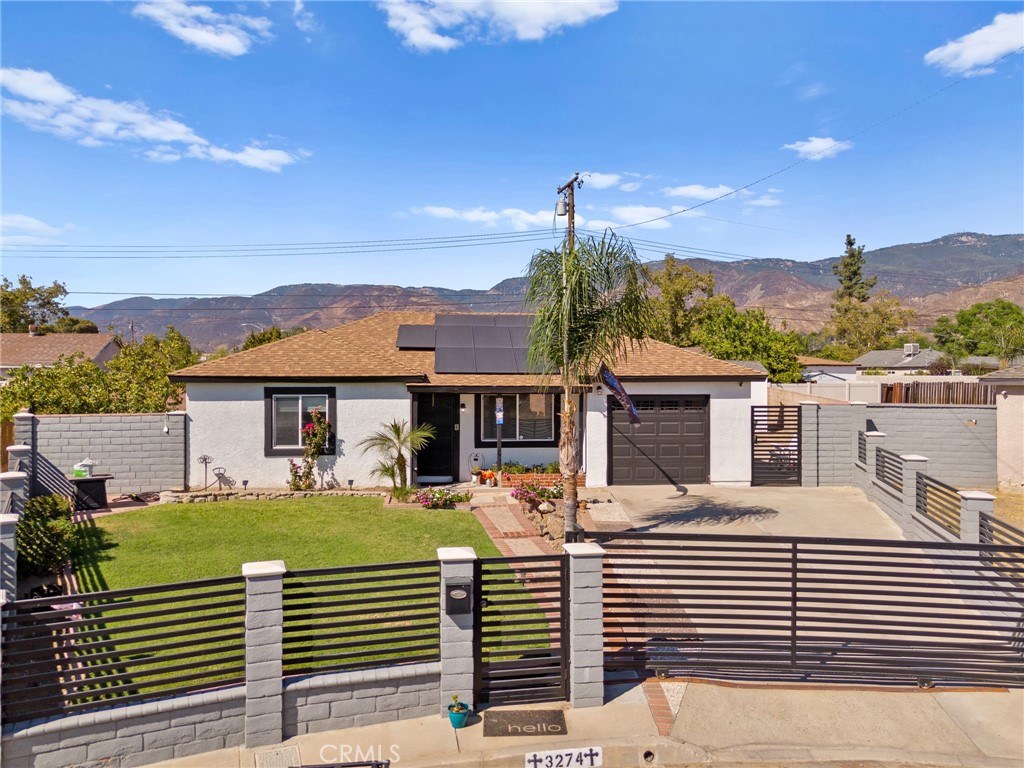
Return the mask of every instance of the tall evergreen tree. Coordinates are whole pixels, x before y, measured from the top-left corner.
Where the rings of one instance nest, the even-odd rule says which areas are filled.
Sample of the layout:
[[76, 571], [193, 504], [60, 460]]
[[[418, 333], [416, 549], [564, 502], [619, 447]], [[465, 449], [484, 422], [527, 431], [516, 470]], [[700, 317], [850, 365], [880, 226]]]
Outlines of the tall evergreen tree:
[[877, 276], [865, 278], [863, 273], [864, 267], [863, 246], [857, 246], [855, 238], [847, 233], [845, 242], [846, 250], [838, 262], [832, 265], [832, 273], [838, 277], [840, 285], [832, 296], [834, 304], [850, 299], [863, 303], [867, 302], [870, 297], [870, 292], [877, 282]]

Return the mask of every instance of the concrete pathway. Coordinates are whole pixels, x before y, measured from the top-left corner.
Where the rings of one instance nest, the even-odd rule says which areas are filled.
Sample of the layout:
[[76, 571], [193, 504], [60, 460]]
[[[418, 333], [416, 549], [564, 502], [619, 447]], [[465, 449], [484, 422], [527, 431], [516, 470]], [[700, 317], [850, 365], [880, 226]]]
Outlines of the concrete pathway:
[[555, 554], [554, 550], [546, 539], [541, 536], [532, 522], [522, 512], [518, 502], [510, 496], [511, 489], [503, 488], [492, 488], [475, 486], [467, 486], [472, 493], [471, 509], [478, 520], [501, 554], [506, 557], [526, 556]]
[[635, 529], [652, 531], [765, 535], [788, 535], [888, 539], [903, 539], [900, 528], [858, 489], [843, 487], [811, 488], [775, 487], [732, 488], [704, 485], [678, 488], [668, 485], [655, 486], [620, 486], [610, 489], [611, 496], [619, 503]]
[[[475, 716], [464, 730], [454, 731], [444, 717], [430, 717], [296, 737], [279, 746], [251, 750], [235, 748], [157, 764], [163, 768], [245, 768], [313, 766], [377, 757], [390, 758], [396, 767], [477, 766], [492, 768], [523, 768], [526, 752], [575, 747], [602, 746], [605, 766], [629, 768], [646, 765], [779, 766], [978, 766], [982, 768], [1020, 768], [1024, 761], [1024, 691], [952, 692], [833, 688], [784, 688], [687, 682], [644, 683], [666, 688], [666, 706], [675, 716], [671, 730], [662, 734], [640, 684], [622, 681], [607, 685], [605, 707], [577, 710], [564, 706], [568, 731], [565, 736], [484, 738], [481, 720]], [[530, 708], [561, 708], [550, 704]]]

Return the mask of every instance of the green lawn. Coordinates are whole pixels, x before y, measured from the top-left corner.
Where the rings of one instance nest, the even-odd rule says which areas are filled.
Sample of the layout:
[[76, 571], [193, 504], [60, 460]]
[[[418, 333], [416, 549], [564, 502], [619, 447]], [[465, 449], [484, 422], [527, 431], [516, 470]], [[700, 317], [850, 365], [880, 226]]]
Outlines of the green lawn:
[[85, 540], [74, 560], [80, 592], [123, 588], [239, 574], [243, 562], [282, 559], [290, 570], [435, 558], [438, 546], [473, 546], [480, 557], [498, 556], [498, 552], [471, 512], [456, 510], [384, 509], [382, 499], [366, 497], [331, 497], [273, 501], [240, 501], [193, 504], [166, 504], [100, 518], [84, 527]]

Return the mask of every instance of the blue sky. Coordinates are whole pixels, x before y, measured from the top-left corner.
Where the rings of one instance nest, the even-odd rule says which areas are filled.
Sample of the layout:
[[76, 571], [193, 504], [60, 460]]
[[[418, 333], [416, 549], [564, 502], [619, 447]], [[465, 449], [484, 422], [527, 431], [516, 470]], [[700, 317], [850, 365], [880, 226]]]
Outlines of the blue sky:
[[[534, 248], [558, 242], [551, 230], [556, 187], [577, 170], [592, 173], [576, 196], [580, 226], [600, 229], [652, 219], [740, 189], [697, 210], [620, 231], [648, 241], [750, 256], [810, 260], [838, 255], [848, 231], [869, 249], [966, 230], [998, 234], [1024, 231], [1024, 56], [1024, 6], [1020, 3], [643, 3], [590, 0], [575, 3], [399, 2], [383, 4], [336, 2], [208, 3], [162, 2], [58, 3], [8, 2], [1, 5], [3, 82], [2, 156], [3, 275], [65, 282], [73, 304], [95, 305], [118, 297], [76, 292], [249, 293], [298, 282], [376, 283], [481, 288], [522, 273]], [[333, 247], [314, 257], [292, 246], [251, 258], [168, 259], [84, 260], [82, 246], [319, 243], [506, 234], [522, 239], [482, 246], [354, 253]], [[973, 73], [973, 77], [866, 131], [861, 131]], [[740, 188], [813, 154], [812, 158], [748, 189]], [[665, 248], [646, 245], [640, 256], [656, 259]]]

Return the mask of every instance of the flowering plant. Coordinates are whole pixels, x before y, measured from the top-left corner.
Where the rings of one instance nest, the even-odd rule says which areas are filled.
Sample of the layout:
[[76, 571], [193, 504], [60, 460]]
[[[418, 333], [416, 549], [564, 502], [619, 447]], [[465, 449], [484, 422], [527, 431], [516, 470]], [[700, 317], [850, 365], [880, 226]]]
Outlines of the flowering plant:
[[535, 483], [524, 483], [511, 491], [511, 496], [521, 502], [533, 507], [539, 506], [544, 501], [555, 499], [559, 499], [563, 497], [563, 489], [561, 485], [556, 485], [550, 488], [543, 487]]
[[310, 412], [311, 421], [302, 427], [301, 435], [304, 446], [304, 453], [301, 465], [289, 458], [289, 489], [294, 490], [312, 490], [315, 486], [315, 471], [318, 457], [322, 454], [327, 445], [330, 435], [330, 425], [319, 409], [315, 409]]
[[449, 509], [454, 508], [455, 504], [467, 502], [471, 500], [471, 494], [467, 492], [459, 493], [447, 488], [424, 488], [417, 493], [416, 500], [427, 509]]

